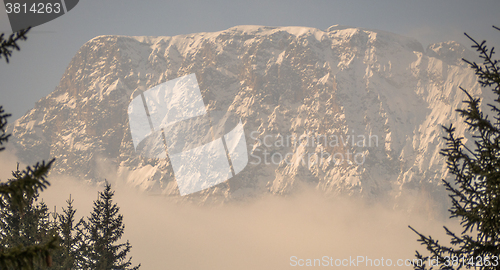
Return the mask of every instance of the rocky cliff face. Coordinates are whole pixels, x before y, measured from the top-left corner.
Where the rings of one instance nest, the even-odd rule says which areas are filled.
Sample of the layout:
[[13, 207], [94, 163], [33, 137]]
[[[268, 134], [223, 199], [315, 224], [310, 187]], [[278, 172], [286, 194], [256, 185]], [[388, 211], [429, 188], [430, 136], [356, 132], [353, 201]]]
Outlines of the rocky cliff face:
[[[130, 101], [141, 92], [163, 82], [191, 73], [196, 74], [207, 110], [229, 111], [241, 117], [244, 126], [249, 154], [249, 163], [243, 171], [225, 183], [189, 196], [209, 200], [226, 200], [265, 193], [288, 194], [305, 183], [329, 194], [341, 193], [375, 198], [398, 197], [404, 194], [423, 191], [432, 195], [441, 179], [446, 177], [445, 163], [439, 152], [443, 145], [441, 124], [461, 121], [455, 111], [465, 97], [459, 86], [469, 89], [474, 96], [483, 95], [473, 73], [459, 60], [470, 53], [460, 44], [449, 42], [430, 45], [426, 51], [416, 40], [381, 31], [335, 26], [322, 30], [300, 27], [237, 26], [224, 31], [168, 37], [99, 36], [86, 43], [71, 61], [58, 87], [50, 95], [36, 103], [35, 108], [16, 122], [13, 128], [13, 141], [21, 158], [30, 163], [43, 159], [58, 158], [52, 173], [70, 174], [85, 180], [101, 181], [107, 171], [116, 171], [120, 179], [140, 189], [172, 196], [180, 196], [169, 160], [144, 158], [135, 154], [128, 122], [127, 108]], [[456, 130], [464, 135], [465, 126], [459, 122]]]

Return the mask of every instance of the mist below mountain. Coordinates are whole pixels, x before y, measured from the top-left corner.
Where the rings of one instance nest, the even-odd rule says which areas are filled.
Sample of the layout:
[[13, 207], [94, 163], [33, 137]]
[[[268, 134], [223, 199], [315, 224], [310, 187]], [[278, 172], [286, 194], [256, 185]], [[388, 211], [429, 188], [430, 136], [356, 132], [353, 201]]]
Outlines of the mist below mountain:
[[[24, 163], [31, 164], [40, 160], [57, 159], [51, 174], [69, 176], [88, 183], [98, 183], [114, 176], [126, 185], [147, 193], [205, 204], [216, 204], [270, 195], [290, 195], [311, 188], [329, 197], [346, 196], [377, 202], [391, 201], [396, 208], [412, 211], [417, 208], [435, 215], [443, 212], [446, 199], [440, 180], [448, 177], [444, 158], [438, 153], [444, 146], [442, 125], [455, 124], [458, 136], [465, 135], [466, 127], [455, 111], [466, 97], [459, 87], [467, 88], [473, 96], [485, 96], [476, 81], [474, 73], [462, 62], [462, 58], [473, 59], [474, 55], [463, 46], [453, 41], [431, 44], [426, 50], [417, 40], [382, 31], [334, 25], [326, 30], [303, 27], [238, 26], [219, 32], [193, 34], [170, 37], [99, 36], [85, 43], [71, 61], [56, 89], [10, 127], [16, 154]], [[188, 196], [180, 196], [169, 159], [144, 158], [135, 153], [128, 121], [127, 107], [132, 99], [153, 86], [192, 73], [196, 75], [207, 111], [227, 111], [242, 118], [250, 161], [243, 171], [224, 183]], [[426, 198], [424, 203], [407, 203], [406, 196]]]

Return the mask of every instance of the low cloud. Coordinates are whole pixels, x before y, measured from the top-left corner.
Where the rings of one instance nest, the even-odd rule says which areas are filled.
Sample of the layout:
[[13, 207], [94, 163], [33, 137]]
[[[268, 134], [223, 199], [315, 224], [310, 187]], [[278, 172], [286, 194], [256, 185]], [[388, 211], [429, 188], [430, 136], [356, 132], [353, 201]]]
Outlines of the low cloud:
[[[390, 259], [395, 264], [398, 259], [414, 259], [415, 248], [425, 253], [425, 248], [416, 241], [418, 237], [406, 226], [410, 225], [425, 234], [436, 236], [445, 243], [447, 239], [444, 235], [442, 225], [457, 228], [456, 222], [438, 218], [430, 221], [424, 211], [393, 210], [381, 204], [368, 203], [348, 197], [327, 197], [321, 192], [305, 189], [301, 192], [287, 197], [271, 196], [219, 206], [199, 206], [188, 203], [174, 203], [171, 198], [148, 195], [111, 179], [115, 195], [115, 201], [120, 206], [126, 226], [123, 241], [130, 240], [134, 264], [142, 263], [141, 269], [296, 269], [301, 267], [292, 265], [300, 259], [321, 259], [325, 256], [340, 260], [362, 256], [369, 259]], [[67, 177], [50, 177], [51, 185], [41, 196], [52, 210], [56, 206], [59, 213], [71, 193], [79, 217], [86, 216], [91, 212], [93, 203], [102, 187], [90, 186], [78, 180]], [[418, 197], [407, 196], [408, 204], [419, 205]], [[362, 262], [356, 269], [369, 269]], [[408, 269], [412, 267], [392, 267]]]
[[[443, 236], [442, 223], [454, 227], [450, 222], [438, 219], [429, 222], [425, 213], [414, 214], [399, 210], [392, 210], [383, 205], [373, 204], [369, 205], [351, 198], [327, 198], [322, 193], [312, 190], [305, 190], [299, 194], [287, 197], [267, 196], [250, 202], [229, 204], [221, 206], [199, 206], [188, 203], [174, 203], [168, 197], [150, 196], [123, 185], [115, 186], [115, 200], [121, 208], [126, 226], [124, 240], [128, 238], [133, 246], [132, 253], [134, 263], [142, 263], [144, 269], [293, 269], [291, 257], [295, 255], [297, 259], [321, 259], [326, 256], [338, 259], [361, 256], [373, 259], [391, 259], [395, 264], [398, 259], [414, 259], [414, 249], [425, 250], [417, 241], [417, 236], [406, 226], [411, 225], [423, 233], [435, 236]], [[52, 187], [43, 194], [44, 200], [50, 205], [62, 206], [70, 192], [80, 215], [88, 215], [99, 188], [88, 186], [79, 181], [59, 178], [54, 180]], [[357, 268], [366, 269], [365, 265], [361, 263]], [[400, 267], [408, 269], [412, 267]]]

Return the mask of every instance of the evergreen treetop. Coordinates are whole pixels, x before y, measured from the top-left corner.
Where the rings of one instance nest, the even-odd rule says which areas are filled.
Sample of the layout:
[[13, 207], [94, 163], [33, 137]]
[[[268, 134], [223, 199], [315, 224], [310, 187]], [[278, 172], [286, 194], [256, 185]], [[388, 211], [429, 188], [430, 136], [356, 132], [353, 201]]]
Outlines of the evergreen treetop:
[[106, 182], [104, 191], [99, 192], [99, 198], [94, 203], [93, 211], [85, 223], [86, 235], [85, 245], [87, 250], [84, 255], [87, 259], [89, 269], [103, 270], [120, 269], [139, 269], [140, 265], [131, 268], [131, 257], [127, 258], [128, 254], [131, 250], [131, 246], [128, 240], [124, 243], [119, 244], [117, 243], [123, 235], [125, 227], [123, 223], [123, 215], [119, 214], [119, 208], [117, 204], [113, 202], [114, 191], [111, 190], [111, 185]]
[[[460, 233], [456, 233], [444, 227], [447, 235], [451, 237], [450, 247], [443, 245], [430, 236], [426, 236], [413, 229], [420, 237], [419, 241], [428, 248], [433, 264], [415, 265], [414, 269], [460, 269], [464, 268], [485, 269], [500, 269], [500, 111], [498, 107], [500, 103], [500, 63], [494, 59], [494, 48], [488, 49], [485, 41], [479, 43], [466, 34], [473, 43], [482, 60], [481, 64], [465, 60], [475, 72], [482, 87], [492, 87], [492, 91], [496, 96], [494, 103], [488, 105], [494, 115], [493, 119], [489, 119], [480, 108], [480, 98], [472, 97], [465, 89], [461, 88], [466, 94], [468, 99], [464, 101], [466, 108], [456, 110], [463, 117], [474, 140], [474, 149], [466, 145], [463, 137], [457, 137], [455, 128], [452, 123], [449, 127], [444, 127], [446, 134], [446, 146], [440, 153], [446, 157], [448, 170], [455, 178], [453, 182], [442, 180], [451, 199], [450, 218], [458, 218], [463, 229]], [[428, 262], [430, 257], [424, 257], [417, 251], [416, 257]]]
[[[30, 206], [37, 194], [42, 191], [49, 185], [46, 176], [54, 160], [38, 163], [33, 167], [29, 166], [23, 171], [17, 170], [13, 173], [14, 178], [4, 182], [0, 182], [0, 210], [4, 213], [11, 211], [17, 211], [21, 214], [25, 213], [26, 208]], [[52, 237], [46, 241], [39, 241], [33, 244], [22, 244], [15, 246], [0, 246], [0, 269], [34, 269], [39, 265], [52, 265], [51, 252], [57, 248], [57, 237]], [[9, 39], [4, 39], [4, 34], [0, 34], [0, 58], [3, 56], [8, 63], [13, 50], [19, 50], [18, 41], [27, 39], [26, 35], [30, 28], [16, 32], [10, 35]], [[2, 146], [7, 142], [10, 135], [6, 133], [7, 119], [10, 115], [6, 113], [0, 105], [0, 151], [6, 149]], [[1, 235], [3, 242], [10, 236], [4, 231]], [[7, 225], [3, 220], [1, 225]]]

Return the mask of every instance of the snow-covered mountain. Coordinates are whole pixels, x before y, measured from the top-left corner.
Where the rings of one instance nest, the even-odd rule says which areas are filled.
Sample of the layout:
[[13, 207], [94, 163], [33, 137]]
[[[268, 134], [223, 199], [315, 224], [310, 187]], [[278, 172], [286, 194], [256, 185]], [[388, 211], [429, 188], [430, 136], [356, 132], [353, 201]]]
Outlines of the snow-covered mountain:
[[457, 131], [463, 135], [465, 128], [455, 110], [461, 106], [465, 96], [458, 86], [466, 87], [475, 97], [483, 94], [473, 73], [460, 59], [475, 56], [456, 41], [431, 44], [425, 51], [419, 41], [387, 32], [334, 25], [326, 30], [302, 27], [237, 26], [223, 31], [166, 37], [99, 36], [87, 42], [72, 59], [59, 85], [51, 94], [37, 102], [34, 108], [15, 123], [11, 129], [18, 156], [28, 163], [55, 157], [57, 161], [52, 173], [67, 174], [91, 181], [101, 181], [107, 173], [116, 171], [120, 179], [140, 189], [180, 197], [169, 160], [143, 158], [135, 153], [128, 121], [127, 108], [131, 100], [142, 92], [160, 83], [192, 73], [196, 74], [207, 110], [229, 111], [241, 117], [245, 131], [249, 155], [249, 164], [241, 173], [224, 183], [190, 196], [210, 200], [221, 201], [266, 193], [287, 194], [306, 183], [329, 194], [346, 194], [377, 198], [394, 197], [421, 192], [434, 196], [441, 178], [446, 177], [445, 163], [439, 152], [443, 145], [441, 124], [457, 123]]

